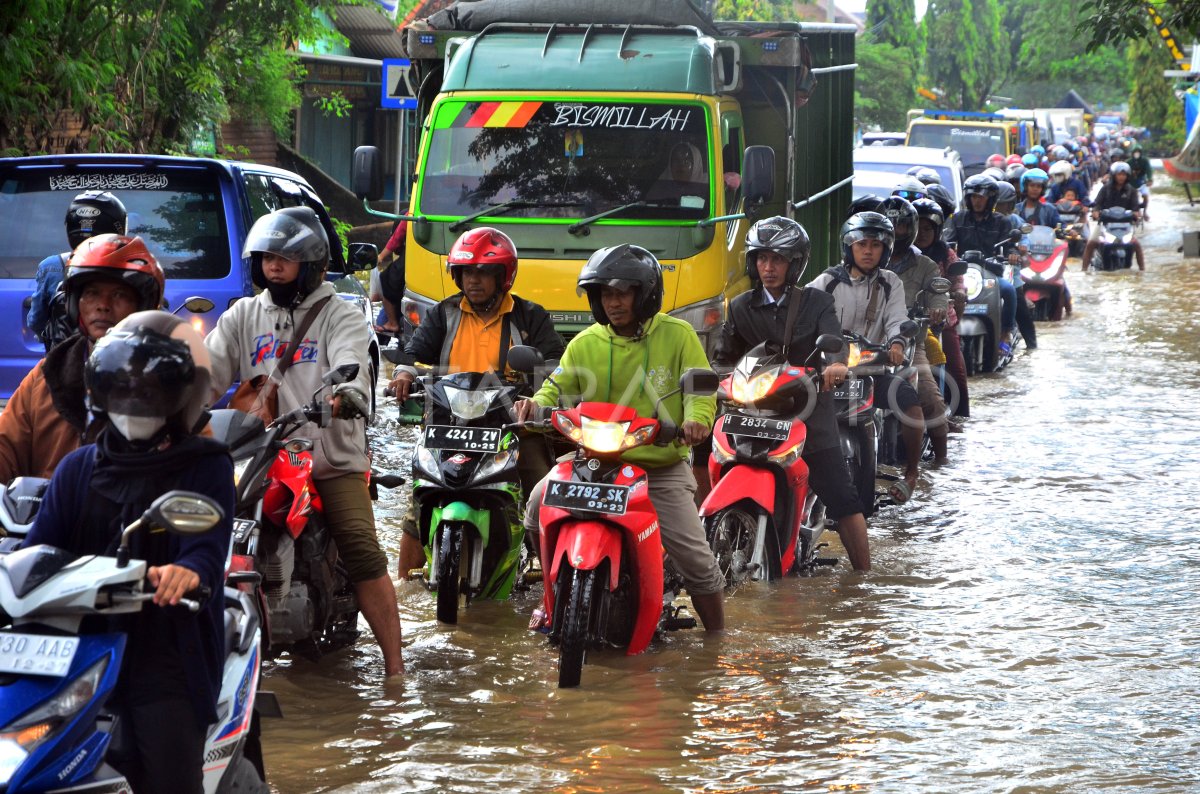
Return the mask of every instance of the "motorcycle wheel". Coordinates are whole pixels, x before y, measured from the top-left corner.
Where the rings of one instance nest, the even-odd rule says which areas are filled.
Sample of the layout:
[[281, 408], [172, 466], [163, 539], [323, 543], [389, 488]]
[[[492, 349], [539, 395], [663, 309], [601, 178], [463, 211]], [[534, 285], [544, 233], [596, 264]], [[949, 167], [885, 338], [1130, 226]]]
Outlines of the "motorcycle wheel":
[[239, 756], [226, 772], [219, 790], [228, 794], [269, 794], [270, 789], [260, 776], [251, 761], [243, 756]]
[[706, 522], [706, 536], [726, 583], [726, 588], [732, 588], [747, 580], [750, 574], [749, 563], [752, 556], [757, 524], [756, 518], [742, 510], [734, 508], [728, 508], [709, 518]]
[[438, 528], [440, 533], [437, 564], [438, 568], [438, 582], [436, 594], [436, 614], [439, 622], [453, 625], [457, 624], [460, 592], [460, 565], [462, 546], [462, 528], [455, 524], [447, 524]]
[[803, 528], [801, 532], [801, 547], [798, 552], [791, 572], [798, 573], [803, 573], [813, 568], [817, 550], [826, 519], [826, 508], [821, 500], [817, 498], [803, 526], [809, 530], [819, 527], [821, 531], [813, 532], [811, 541], [806, 540], [807, 536]]
[[864, 518], [872, 516], [876, 508], [876, 482], [877, 456], [875, 436], [864, 429], [860, 429], [859, 433], [858, 454], [857, 458], [848, 459], [847, 463], [851, 476], [851, 480], [857, 490], [864, 513]]
[[559, 664], [559, 688], [577, 687], [580, 683], [583, 663], [586, 659], [589, 631], [592, 620], [595, 586], [595, 570], [571, 569], [572, 575], [568, 592], [564, 593], [560, 590], [557, 596], [566, 599], [562, 629], [559, 638], [560, 659]]
[[978, 371], [977, 360], [977, 352], [979, 337], [975, 336], [962, 337], [962, 345], [966, 374], [970, 376], [976, 375]]

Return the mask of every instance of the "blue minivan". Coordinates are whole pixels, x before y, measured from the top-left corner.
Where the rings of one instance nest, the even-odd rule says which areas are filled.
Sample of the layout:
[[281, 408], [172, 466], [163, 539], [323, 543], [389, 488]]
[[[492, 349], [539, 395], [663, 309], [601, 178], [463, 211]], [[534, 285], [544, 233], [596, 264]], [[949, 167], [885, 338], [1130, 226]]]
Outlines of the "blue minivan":
[[[212, 159], [143, 155], [90, 154], [0, 158], [0, 401], [6, 401], [29, 370], [45, 354], [41, 342], [26, 324], [28, 300], [34, 290], [36, 269], [42, 258], [68, 250], [64, 221], [72, 197], [85, 190], [109, 190], [121, 200], [128, 212], [127, 233], [142, 237], [165, 271], [167, 309], [174, 311], [189, 297], [202, 296], [216, 303], [215, 311], [193, 317], [185, 308], [178, 311], [204, 333], [211, 329], [220, 313], [242, 296], [254, 295], [249, 260], [241, 257], [244, 239], [255, 219], [271, 211], [290, 206], [310, 205], [321, 219], [331, 241], [339, 239], [319, 196], [302, 177], [282, 169], [250, 163]], [[370, 324], [370, 302], [345, 259], [341, 245], [331, 245], [330, 277], [344, 299], [358, 303]], [[379, 345], [372, 333], [371, 363], [378, 374]]]

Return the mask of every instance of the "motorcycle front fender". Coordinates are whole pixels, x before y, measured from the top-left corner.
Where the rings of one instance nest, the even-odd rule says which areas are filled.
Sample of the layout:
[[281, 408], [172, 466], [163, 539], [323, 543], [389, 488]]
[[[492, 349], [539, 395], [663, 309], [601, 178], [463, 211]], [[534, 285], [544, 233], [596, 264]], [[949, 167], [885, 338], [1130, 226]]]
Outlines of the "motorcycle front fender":
[[610, 560], [610, 588], [615, 589], [619, 578], [622, 546], [622, 529], [601, 521], [574, 521], [560, 527], [547, 581], [556, 581], [560, 567], [565, 558], [568, 565], [580, 570], [595, 570], [606, 559]]
[[980, 336], [985, 336], [987, 333], [987, 328], [983, 320], [976, 316], [969, 315], [960, 319], [959, 328], [959, 337]]
[[764, 512], [770, 514], [774, 512], [776, 478], [773, 472], [767, 469], [743, 465], [735, 465], [726, 472], [716, 484], [705, 499], [698, 514], [703, 518], [713, 515], [744, 499], [749, 499], [762, 508]]
[[[486, 510], [473, 508], [461, 501], [457, 501], [440, 508], [436, 508], [432, 511], [430, 525], [435, 528], [444, 522], [462, 522], [472, 525], [481, 537], [483, 546], [487, 546], [490, 527], [490, 513]], [[431, 531], [430, 536], [432, 542], [433, 533]]]

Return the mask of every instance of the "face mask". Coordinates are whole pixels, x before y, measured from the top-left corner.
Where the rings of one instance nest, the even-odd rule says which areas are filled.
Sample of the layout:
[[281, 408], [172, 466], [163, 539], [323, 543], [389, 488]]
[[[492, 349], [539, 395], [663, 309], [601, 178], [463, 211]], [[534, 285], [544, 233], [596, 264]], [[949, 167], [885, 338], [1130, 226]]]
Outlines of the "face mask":
[[144, 441], [150, 439], [167, 424], [164, 417], [143, 417], [112, 413], [108, 413], [108, 418], [117, 431], [128, 441]]

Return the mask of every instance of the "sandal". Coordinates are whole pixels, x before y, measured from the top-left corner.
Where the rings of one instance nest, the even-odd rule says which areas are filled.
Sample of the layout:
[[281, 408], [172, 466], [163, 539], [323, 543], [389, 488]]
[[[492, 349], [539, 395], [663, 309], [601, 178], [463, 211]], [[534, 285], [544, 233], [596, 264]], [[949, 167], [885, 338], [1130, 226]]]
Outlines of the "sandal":
[[913, 488], [905, 479], [900, 479], [890, 484], [888, 488], [888, 494], [896, 505], [906, 503], [911, 497]]
[[1011, 355], [1013, 349], [1010, 343], [1001, 341], [998, 345], [998, 347], [1001, 353], [1007, 356]]

